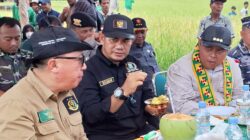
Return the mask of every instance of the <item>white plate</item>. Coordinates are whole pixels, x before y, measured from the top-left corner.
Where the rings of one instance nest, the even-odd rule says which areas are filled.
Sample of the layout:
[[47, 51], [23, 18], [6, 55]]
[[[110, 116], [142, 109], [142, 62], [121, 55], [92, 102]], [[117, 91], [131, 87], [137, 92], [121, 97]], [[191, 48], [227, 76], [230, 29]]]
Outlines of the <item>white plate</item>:
[[211, 107], [207, 107], [207, 109], [210, 113], [210, 115], [224, 117], [228, 118], [230, 116], [237, 111], [236, 110], [236, 109], [232, 107], [224, 106], [209, 106]]

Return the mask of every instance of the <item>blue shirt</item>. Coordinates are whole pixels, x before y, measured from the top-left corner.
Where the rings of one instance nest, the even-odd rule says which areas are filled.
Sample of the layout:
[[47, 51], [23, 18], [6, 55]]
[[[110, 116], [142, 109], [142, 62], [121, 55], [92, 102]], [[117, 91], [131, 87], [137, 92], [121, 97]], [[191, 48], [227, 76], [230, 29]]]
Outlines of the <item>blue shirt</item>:
[[36, 20], [38, 24], [39, 22], [43, 17], [50, 16], [54, 16], [58, 18], [60, 14], [60, 13], [52, 9], [50, 9], [52, 10], [47, 13], [44, 11], [42, 11], [42, 12], [38, 14]]
[[228, 15], [231, 16], [236, 16], [238, 14], [236, 12], [232, 11], [231, 12], [230, 11]]

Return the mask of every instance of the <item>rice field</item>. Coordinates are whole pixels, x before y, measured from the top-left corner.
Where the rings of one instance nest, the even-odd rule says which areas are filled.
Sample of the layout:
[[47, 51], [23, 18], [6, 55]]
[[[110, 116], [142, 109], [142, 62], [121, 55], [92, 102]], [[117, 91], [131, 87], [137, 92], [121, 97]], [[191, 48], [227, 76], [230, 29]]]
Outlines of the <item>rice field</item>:
[[[199, 25], [199, 21], [210, 13], [210, 8], [209, 6], [210, 0], [150, 0], [135, 0], [132, 12], [127, 13], [124, 8], [124, 0], [119, 0], [120, 4], [119, 12], [123, 14], [127, 15], [132, 18], [135, 17], [143, 17], [147, 22], [149, 30], [147, 37], [147, 41], [151, 43], [154, 47], [157, 56], [157, 60], [162, 70], [166, 70], [169, 66], [179, 58], [184, 55], [191, 51], [194, 46], [197, 42], [196, 36], [198, 27]], [[241, 24], [239, 12], [242, 9], [244, 0], [229, 0], [224, 4], [223, 15], [227, 15], [233, 5], [237, 7], [238, 16], [231, 18], [232, 23], [235, 31], [236, 37], [233, 41], [232, 47], [234, 47], [238, 42], [240, 38], [240, 34]], [[63, 7], [67, 5], [66, 0], [56, 1], [52, 0], [52, 4], [53, 8], [60, 12], [62, 11]], [[11, 15], [11, 11], [0, 11], [0, 16]], [[11, 5], [13, 3], [0, 3], [0, 5], [5, 4]]]

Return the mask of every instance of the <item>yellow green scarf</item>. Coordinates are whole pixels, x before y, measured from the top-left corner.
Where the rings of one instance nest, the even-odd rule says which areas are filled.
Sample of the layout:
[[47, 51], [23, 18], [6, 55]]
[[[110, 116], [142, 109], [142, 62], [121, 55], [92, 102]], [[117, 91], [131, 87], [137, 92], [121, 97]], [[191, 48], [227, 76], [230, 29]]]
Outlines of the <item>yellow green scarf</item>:
[[[200, 60], [199, 49], [198, 45], [194, 48], [193, 57], [192, 55], [193, 71], [197, 81], [201, 98], [204, 101], [209, 105], [213, 105], [213, 106], [217, 105], [215, 99], [216, 98], [213, 89], [212, 84], [206, 70], [202, 65]], [[224, 93], [225, 105], [228, 106], [230, 101], [232, 100], [232, 91], [233, 87], [232, 80], [232, 74], [231, 70], [230, 65], [227, 59], [225, 59], [223, 63], [224, 84]]]

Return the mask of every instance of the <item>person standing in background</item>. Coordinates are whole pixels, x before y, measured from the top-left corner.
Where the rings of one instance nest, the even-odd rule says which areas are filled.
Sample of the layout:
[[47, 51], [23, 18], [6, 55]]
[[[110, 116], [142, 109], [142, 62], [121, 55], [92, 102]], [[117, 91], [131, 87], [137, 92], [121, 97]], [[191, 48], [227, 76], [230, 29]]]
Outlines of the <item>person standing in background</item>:
[[13, 18], [14, 18], [20, 22], [21, 26], [22, 27], [23, 27], [28, 24], [32, 25], [34, 27], [37, 25], [36, 20], [36, 14], [32, 8], [30, 7], [29, 6], [29, 0], [28, 0], [28, 4], [27, 2], [26, 4], [27, 0], [25, 0], [21, 2], [18, 1], [20, 0], [15, 0], [15, 4], [12, 7], [12, 12]]
[[118, 0], [110, 0], [109, 14], [110, 13], [120, 12], [119, 11], [119, 5]]
[[73, 13], [74, 9], [75, 9], [75, 5], [77, 1], [75, 0], [67, 0], [69, 6], [68, 7], [64, 7], [63, 11], [62, 12], [59, 17], [59, 19], [60, 19], [62, 23], [66, 21], [67, 27], [68, 28], [69, 28], [71, 23], [70, 22], [70, 18]]
[[232, 6], [231, 8], [231, 12], [228, 13], [229, 16], [232, 17], [237, 15], [236, 10], [236, 6]]
[[134, 0], [125, 0], [125, 8], [127, 12], [131, 12], [132, 10], [132, 6], [134, 2]]
[[240, 12], [242, 17], [243, 18], [248, 16], [248, 8], [249, 4], [248, 1], [245, 1], [244, 3], [244, 7], [242, 8]]
[[200, 37], [204, 30], [210, 26], [215, 24], [218, 25], [228, 28], [231, 33], [231, 37], [234, 38], [235, 36], [233, 29], [232, 24], [229, 18], [225, 16], [224, 17], [221, 13], [223, 9], [224, 3], [228, 0], [211, 0], [210, 2], [210, 6], [211, 12], [209, 16], [207, 16], [200, 21], [200, 23], [198, 31], [197, 38], [200, 39]]

